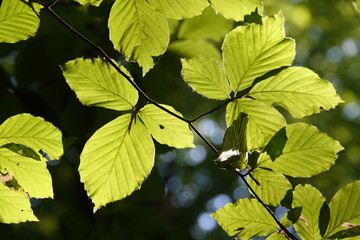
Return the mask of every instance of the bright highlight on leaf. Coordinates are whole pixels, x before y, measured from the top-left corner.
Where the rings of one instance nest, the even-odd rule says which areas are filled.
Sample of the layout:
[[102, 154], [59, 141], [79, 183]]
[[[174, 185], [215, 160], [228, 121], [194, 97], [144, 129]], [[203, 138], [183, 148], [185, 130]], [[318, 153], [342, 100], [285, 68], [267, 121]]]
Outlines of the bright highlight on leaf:
[[343, 148], [338, 141], [334, 140], [325, 134], [318, 131], [316, 127], [303, 123], [295, 123], [290, 125], [286, 126], [286, 142], [284, 147], [282, 150], [282, 154], [275, 159], [273, 159], [265, 152], [260, 155], [258, 162], [258, 167], [268, 168], [286, 175], [294, 177], [310, 177], [312, 176], [328, 170], [334, 163], [337, 157], [337, 153], [343, 149]]
[[184, 59], [181, 59], [182, 65], [182, 71], [183, 79], [197, 92], [209, 98], [222, 100], [228, 98], [231, 91], [230, 87], [221, 64], [215, 60], [210, 58], [200, 56], [188, 60]]
[[74, 0], [81, 4], [86, 6], [89, 5], [96, 6], [96, 7], [100, 6], [100, 4], [105, 0]]
[[149, 69], [153, 67], [154, 63], [153, 57], [163, 54], [169, 42], [169, 27], [165, 16], [151, 7], [145, 0], [116, 0], [110, 12], [108, 25], [110, 32], [110, 38], [113, 43], [115, 48], [123, 54], [127, 59], [136, 61], [143, 68], [143, 75], [145, 75]]
[[14, 43], [21, 40], [25, 40], [32, 36], [34, 36], [39, 26], [40, 21], [38, 16], [42, 7], [41, 5], [34, 3], [29, 3], [25, 1], [3, 0], [0, 9], [0, 42]]
[[331, 83], [328, 82], [319, 78], [319, 76], [309, 69], [301, 67], [291, 67], [283, 70], [275, 76], [262, 81], [255, 85], [250, 91], [249, 95], [254, 98], [265, 102], [271, 105], [278, 105], [286, 109], [294, 117], [299, 118], [333, 108], [338, 104], [342, 102], [341, 98], [337, 95], [335, 90]]
[[250, 13], [255, 11], [257, 9], [259, 14], [262, 14], [263, 10], [263, 7], [262, 0], [210, 0], [211, 3], [215, 10], [227, 18], [236, 20], [237, 21], [243, 21], [245, 15], [249, 15]]
[[285, 38], [285, 33], [283, 25], [284, 21], [282, 15], [280, 14], [271, 17], [266, 17], [262, 18], [262, 25], [253, 23], [248, 25], [238, 27], [232, 31], [226, 36], [222, 47], [225, 71], [230, 83], [232, 90], [236, 92], [250, 87], [255, 79], [272, 70], [285, 66], [289, 66], [291, 65], [295, 55], [295, 45], [292, 39]]
[[81, 160], [79, 168], [81, 179], [89, 196], [95, 205], [94, 211], [107, 204], [124, 198], [140, 187], [143, 182], [150, 173], [154, 165], [154, 156], [155, 152], [154, 145], [149, 132], [139, 119], [131, 119], [131, 114], [125, 114], [108, 123], [95, 132], [91, 138], [86, 143], [81, 156]]
[[[135, 88], [105, 60], [97, 58], [92, 60], [88, 59], [81, 59], [79, 58], [74, 60], [67, 62], [62, 69], [67, 82], [74, 92], [75, 91], [80, 101], [85, 105], [90, 105], [112, 109], [120, 111], [131, 109], [137, 102], [138, 98], [138, 94]], [[129, 75], [124, 67], [119, 66], [123, 72]]]
[[170, 1], [158, 0], [148, 0], [149, 4], [154, 8], [162, 13], [168, 18], [179, 19], [190, 18], [201, 14], [202, 10], [208, 6], [209, 6], [209, 4], [207, 0], [174, 0]]
[[[140, 110], [139, 115], [141, 119], [152, 135], [158, 142], [162, 144], [166, 144], [169, 146], [177, 148], [195, 147], [193, 140], [193, 135], [187, 123], [173, 116], [152, 104], [148, 104]], [[170, 106], [166, 105], [161, 105], [172, 112], [182, 116], [182, 115]]]
[[265, 236], [276, 230], [278, 226], [274, 220], [271, 216], [259, 202], [255, 199], [246, 198], [238, 200], [235, 204], [228, 204], [211, 215], [227, 233], [229, 236], [244, 239], [249, 239], [255, 236]]

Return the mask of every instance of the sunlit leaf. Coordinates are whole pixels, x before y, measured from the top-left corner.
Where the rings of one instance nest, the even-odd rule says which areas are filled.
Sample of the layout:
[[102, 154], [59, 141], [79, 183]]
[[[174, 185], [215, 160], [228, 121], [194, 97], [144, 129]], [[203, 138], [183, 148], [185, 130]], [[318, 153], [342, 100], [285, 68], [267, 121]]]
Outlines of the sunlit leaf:
[[338, 104], [342, 102], [341, 98], [337, 95], [335, 90], [331, 83], [330, 83], [325, 80], [320, 79], [318, 75], [306, 68], [300, 67], [291, 67], [283, 70], [275, 76], [269, 78], [260, 82], [253, 87], [250, 92], [249, 95], [254, 98], [265, 102], [272, 105], [278, 105], [286, 109], [294, 117], [299, 118], [326, 110], [333, 108]]
[[[178, 148], [195, 147], [193, 141], [193, 135], [187, 123], [179, 119], [160, 109], [152, 104], [148, 104], [140, 110], [139, 115], [141, 119], [152, 135], [158, 142], [162, 144], [166, 144], [172, 147]], [[172, 107], [167, 105], [161, 105], [170, 111], [180, 116], [183, 116]]]
[[219, 224], [229, 236], [244, 239], [249, 239], [255, 236], [265, 236], [277, 230], [277, 224], [271, 216], [259, 202], [255, 199], [246, 198], [238, 200], [235, 204], [228, 204], [217, 211], [210, 216], [214, 217]]
[[210, 0], [211, 3], [215, 10], [227, 18], [236, 20], [237, 21], [241, 21], [244, 19], [244, 15], [248, 15], [249, 14], [257, 9], [260, 14], [262, 14], [263, 9], [262, 0], [235, 0], [237, 1], [231, 0]]
[[28, 192], [31, 197], [40, 198], [52, 198], [53, 196], [52, 182], [50, 174], [47, 169], [46, 162], [42, 161], [37, 161], [34, 159], [22, 156], [6, 148], [0, 148], [0, 170], [5, 170], [13, 176], [17, 181], [19, 185], [23, 188], [25, 192]]
[[322, 207], [325, 202], [325, 199], [319, 191], [315, 188], [310, 185], [298, 185], [295, 189], [293, 193], [293, 200], [292, 207], [301, 207], [302, 209], [300, 219], [295, 223], [295, 227], [296, 231], [301, 238], [302, 239], [314, 239], [312, 240], [322, 239], [320, 233], [319, 224], [319, 220], [320, 212]]
[[134, 190], [138, 189], [149, 174], [154, 164], [154, 156], [155, 152], [154, 145], [149, 132], [138, 118], [131, 120], [131, 114], [125, 114], [106, 124], [95, 132], [85, 145], [82, 154], [79, 169], [81, 179], [89, 196], [95, 205], [93, 210], [95, 211], [108, 203], [122, 199], [131, 194]]
[[247, 141], [249, 150], [259, 149], [263, 148], [273, 135], [281, 128], [287, 124], [283, 116], [274, 108], [259, 101], [247, 98], [241, 98], [228, 104], [226, 110], [226, 120], [228, 126], [232, 125], [233, 121], [236, 119], [240, 112], [246, 113], [248, 115], [249, 121], [246, 132], [248, 140]]
[[292, 39], [285, 38], [285, 34], [283, 25], [284, 23], [282, 15], [280, 14], [272, 17], [264, 17], [262, 20], [262, 25], [253, 23], [248, 25], [238, 27], [230, 32], [225, 38], [222, 48], [223, 52], [224, 64], [226, 73], [233, 91], [239, 91], [250, 87], [255, 79], [272, 70], [285, 66], [289, 66], [291, 65], [295, 55], [295, 45]]
[[38, 29], [40, 20], [38, 16], [42, 7], [42, 6], [36, 3], [29, 3], [26, 1], [3, 0], [0, 7], [0, 42], [14, 43], [19, 41], [28, 39], [29, 37], [34, 36]]
[[202, 15], [190, 19], [186, 19], [180, 24], [177, 36], [180, 39], [209, 39], [218, 42], [222, 41], [225, 35], [233, 28], [234, 22], [225, 18], [221, 15], [215, 13], [214, 8], [208, 7], [203, 11]]
[[335, 195], [331, 201], [329, 205], [330, 211], [330, 219], [328, 227], [324, 237], [327, 238], [340, 231], [349, 230], [353, 227], [360, 226], [360, 181], [356, 181], [339, 190]]
[[166, 17], [175, 19], [179, 19], [190, 18], [201, 14], [202, 10], [208, 6], [209, 6], [209, 4], [207, 0], [174, 0], [170, 1], [158, 0], [148, 0], [149, 4], [157, 10], [164, 14]]
[[[68, 62], [64, 65], [62, 70], [67, 82], [74, 92], [75, 91], [80, 101], [85, 105], [90, 105], [112, 109], [121, 111], [122, 110], [130, 110], [137, 102], [138, 98], [138, 94], [135, 88], [105, 60], [97, 58], [92, 60], [88, 59], [81, 59], [79, 58]], [[119, 66], [121, 70], [128, 74], [125, 68]]]
[[316, 127], [303, 123], [295, 123], [290, 125], [286, 126], [286, 134], [287, 140], [280, 156], [274, 160], [265, 152], [261, 154], [258, 161], [258, 165], [265, 168], [269, 168], [277, 172], [294, 177], [309, 177], [328, 170], [334, 163], [337, 157], [337, 153], [343, 149], [343, 148], [338, 141], [334, 140], [325, 134], [318, 131]]
[[96, 7], [100, 6], [100, 4], [105, 0], [74, 0], [81, 4], [86, 6], [89, 5], [96, 6]]
[[14, 191], [6, 186], [0, 182], [0, 223], [16, 223], [30, 221], [38, 221], [32, 210], [30, 206], [30, 202], [28, 196], [23, 192]]
[[287, 192], [292, 187], [290, 183], [286, 177], [280, 173], [279, 173], [259, 168], [257, 168], [251, 172], [252, 177], [248, 177], [248, 181], [251, 187], [265, 204], [276, 206], [280, 205], [281, 200], [283, 199]]
[[219, 61], [222, 61], [221, 54], [217, 47], [212, 43], [208, 41], [201, 39], [188, 39], [184, 40], [179, 40], [172, 42], [169, 46], [168, 51], [176, 53], [178, 56], [188, 58], [192, 58], [198, 56], [204, 56], [209, 57], [215, 59]]
[[136, 61], [143, 68], [143, 76], [154, 65], [154, 61], [152, 57], [163, 54], [169, 42], [169, 27], [165, 16], [151, 7], [145, 0], [117, 0], [111, 8], [108, 25], [110, 30], [110, 38], [113, 43], [115, 48], [119, 51], [128, 59]]
[[0, 146], [10, 143], [21, 144], [32, 149], [37, 153], [41, 150], [47, 153], [51, 159], [57, 159], [63, 154], [62, 135], [59, 129], [55, 127], [50, 123], [45, 121], [42, 117], [35, 117], [29, 114], [19, 114], [9, 118], [0, 125]]
[[188, 60], [186, 59], [181, 59], [182, 65], [182, 75], [184, 80], [197, 92], [209, 98], [222, 100], [228, 98], [231, 91], [225, 73], [221, 64], [215, 60], [207, 57], [200, 56]]
[[287, 238], [282, 234], [278, 232], [275, 232], [273, 233], [266, 238], [266, 240], [286, 240], [289, 238]]

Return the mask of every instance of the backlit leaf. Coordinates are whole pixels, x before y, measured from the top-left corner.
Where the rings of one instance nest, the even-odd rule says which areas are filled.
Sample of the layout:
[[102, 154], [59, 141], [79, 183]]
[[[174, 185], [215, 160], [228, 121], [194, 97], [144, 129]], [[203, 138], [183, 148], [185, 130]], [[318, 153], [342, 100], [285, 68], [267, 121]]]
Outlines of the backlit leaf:
[[241, 21], [244, 19], [244, 15], [249, 15], [249, 14], [257, 9], [260, 15], [261, 14], [262, 14], [263, 9], [262, 0], [210, 0], [211, 3], [215, 10], [227, 18], [236, 20], [237, 21]]
[[[112, 109], [120, 111], [123, 110], [130, 110], [137, 102], [138, 98], [138, 94], [135, 88], [105, 60], [97, 58], [92, 60], [88, 59], [81, 59], [79, 58], [68, 62], [64, 65], [62, 70], [67, 82], [74, 92], [75, 91], [80, 101], [85, 105], [90, 105]], [[121, 70], [128, 74], [125, 68], [119, 66]]]
[[221, 64], [215, 60], [207, 57], [200, 56], [188, 60], [186, 59], [181, 59], [182, 65], [182, 75], [184, 80], [197, 92], [209, 98], [222, 100], [228, 98], [231, 91], [225, 73]]
[[32, 36], [34, 36], [39, 26], [40, 21], [38, 16], [42, 7], [42, 6], [36, 3], [29, 3], [26, 1], [3, 0], [0, 7], [0, 42], [14, 43], [21, 40], [25, 40]]
[[290, 125], [286, 126], [286, 135], [287, 139], [281, 155], [274, 160], [265, 152], [261, 154], [258, 161], [258, 165], [264, 168], [268, 168], [286, 175], [294, 177], [309, 177], [328, 170], [334, 163], [337, 157], [337, 153], [343, 149], [343, 148], [338, 141], [334, 140], [325, 134], [318, 131], [316, 127], [303, 123], [295, 123]]
[[209, 4], [207, 0], [173, 0], [169, 1], [159, 0], [148, 0], [149, 4], [157, 10], [164, 14], [166, 17], [175, 19], [179, 19], [190, 18], [201, 14], [202, 10], [208, 6], [209, 6]]
[[30, 202], [28, 196], [23, 192], [14, 191], [6, 186], [0, 182], [0, 223], [16, 223], [30, 221], [38, 221], [32, 210], [30, 206]]
[[271, 77], [260, 82], [253, 87], [250, 92], [249, 95], [254, 98], [265, 102], [272, 105], [278, 105], [286, 109], [294, 117], [299, 118], [333, 108], [338, 104], [342, 102], [341, 98], [337, 95], [335, 90], [331, 83], [330, 83], [325, 80], [320, 79], [318, 75], [306, 68], [300, 67], [291, 67], [283, 70], [275, 76]]
[[165, 51], [169, 41], [169, 27], [165, 16], [151, 7], [145, 0], [117, 0], [112, 7], [110, 13], [108, 25], [110, 32], [110, 38], [113, 43], [115, 48], [119, 51], [128, 59], [136, 61], [143, 68], [143, 76], [154, 65], [154, 61], [152, 57], [161, 55]]
[[224, 64], [226, 73], [233, 91], [239, 91], [250, 87], [255, 79], [272, 70], [285, 66], [289, 66], [291, 65], [295, 55], [295, 45], [292, 39], [285, 38], [285, 34], [283, 25], [284, 23], [282, 15], [281, 14], [271, 17], [266, 17], [262, 18], [262, 25], [254, 23], [238, 27], [230, 32], [225, 38], [222, 48], [223, 52]]
[[[148, 104], [140, 110], [139, 115], [141, 119], [152, 135], [158, 142], [162, 144], [166, 144], [172, 147], [178, 148], [195, 147], [193, 141], [193, 135], [187, 123], [179, 119], [160, 109], [152, 104]], [[166, 105], [161, 105], [172, 112], [182, 116], [180, 113], [170, 106]]]
[[100, 6], [100, 4], [105, 0], [74, 0], [81, 4], [86, 6], [89, 5], [96, 6], [96, 7]]
[[235, 204], [228, 204], [215, 212], [211, 216], [215, 218], [218, 223], [229, 236], [244, 239], [249, 239], [255, 236], [265, 236], [277, 230], [277, 225], [275, 221], [260, 203], [255, 199], [246, 198], [238, 200]]
[[149, 132], [138, 118], [131, 121], [131, 114], [125, 114], [106, 124], [95, 132], [85, 145], [82, 154], [79, 169], [81, 179], [89, 196], [95, 205], [93, 210], [95, 211], [108, 203], [122, 199], [131, 194], [134, 190], [138, 189], [149, 174], [154, 164], [154, 156], [155, 152], [154, 145]]

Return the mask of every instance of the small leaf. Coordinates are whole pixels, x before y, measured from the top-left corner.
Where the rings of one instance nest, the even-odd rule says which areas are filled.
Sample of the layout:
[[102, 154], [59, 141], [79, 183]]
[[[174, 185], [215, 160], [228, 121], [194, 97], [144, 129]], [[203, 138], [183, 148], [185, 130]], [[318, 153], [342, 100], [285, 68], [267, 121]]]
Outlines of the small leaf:
[[172, 42], [169, 46], [168, 51], [175, 53], [180, 57], [191, 58], [198, 56], [204, 56], [212, 58], [219, 61], [222, 61], [221, 54], [217, 47], [212, 43], [203, 39], [187, 39], [185, 40], [179, 40]]
[[154, 63], [153, 56], [158, 56], [164, 53], [169, 41], [169, 27], [165, 16], [151, 7], [145, 0], [117, 0], [111, 8], [108, 25], [110, 32], [110, 38], [116, 50], [120, 51], [126, 58], [137, 62], [143, 68], [143, 76], [147, 73], [149, 69], [153, 67]]
[[227, 234], [231, 237], [235, 237], [243, 239], [249, 239], [256, 236], [265, 236], [277, 230], [277, 225], [270, 215], [260, 203], [255, 199], [246, 198], [238, 200], [235, 204], [228, 204], [220, 209], [214, 213], [212, 215]]
[[[90, 60], [91, 59], [81, 59], [79, 58], [74, 60], [67, 62], [62, 69], [67, 82], [74, 92], [75, 91], [80, 101], [85, 105], [90, 105], [112, 109], [120, 111], [131, 109], [136, 103], [138, 99], [138, 93], [134, 87], [106, 61], [98, 58]], [[121, 70], [128, 74], [125, 68], [119, 66]]]
[[40, 20], [38, 16], [42, 7], [40, 4], [34, 3], [29, 3], [26, 1], [3, 0], [0, 9], [0, 42], [14, 43], [21, 40], [25, 40], [32, 36], [34, 36], [37, 31], [39, 26]]
[[164, 14], [167, 18], [179, 19], [190, 18], [201, 14], [202, 10], [208, 6], [209, 6], [209, 4], [207, 0], [195, 0], [197, 1], [189, 0], [174, 0], [170, 1], [158, 0], [148, 0], [149, 4], [157, 10]]
[[261, 15], [263, 11], [263, 7], [262, 0], [236, 0], [238, 1], [230, 0], [210, 0], [211, 3], [215, 10], [227, 18], [236, 20], [237, 21], [242, 21], [244, 20], [244, 16], [249, 14], [257, 9]]
[[138, 189], [143, 182], [150, 173], [154, 165], [154, 158], [155, 150], [153, 142], [148, 131], [139, 119], [132, 119], [131, 114], [125, 114], [106, 124], [95, 132], [85, 145], [82, 154], [79, 169], [81, 179], [89, 196], [95, 205], [93, 210], [95, 211], [108, 203], [122, 199], [131, 194], [134, 190]]
[[338, 104], [343, 102], [337, 94], [332, 84], [324, 80], [320, 79], [318, 75], [306, 68], [300, 67], [291, 67], [283, 70], [277, 75], [264, 80], [255, 85], [250, 91], [249, 95], [254, 98], [265, 102], [270, 105], [278, 105], [286, 109], [294, 117], [299, 118], [333, 108]]
[[301, 215], [300, 220], [295, 223], [295, 227], [296, 231], [301, 238], [302, 239], [307, 239], [312, 240], [322, 239], [320, 234], [319, 223], [320, 212], [322, 207], [325, 203], [325, 199], [319, 191], [315, 188], [310, 185], [298, 185], [295, 189], [293, 193], [293, 201], [292, 205], [295, 209], [295, 207], [302, 207]]
[[269, 155], [265, 152], [260, 155], [258, 161], [258, 166], [265, 168], [269, 168], [276, 172], [279, 172], [286, 175], [294, 177], [309, 177], [328, 170], [334, 163], [337, 157], [337, 153], [344, 148], [335, 140], [334, 140], [325, 134], [318, 131], [316, 127], [303, 123], [295, 123], [290, 125], [286, 126], [286, 132], [287, 140], [280, 156], [273, 161]]
[[81, 4], [87, 6], [87, 5], [91, 5], [94, 6], [99, 7], [100, 5], [104, 0], [74, 0]]
[[[158, 142], [162, 144], [166, 144], [169, 146], [177, 148], [195, 147], [193, 141], [193, 135], [187, 123], [173, 116], [161, 109], [152, 104], [148, 104], [140, 110], [139, 115], [141, 119], [152, 135]], [[177, 114], [177, 115], [181, 116], [183, 115], [170, 106], [166, 105], [161, 105], [170, 111]]]
[[207, 57], [200, 56], [188, 60], [184, 59], [181, 59], [182, 65], [182, 74], [185, 81], [197, 92], [209, 98], [222, 100], [228, 98], [231, 91], [223, 69], [221, 64], [215, 60]]
[[[252, 177], [248, 177], [248, 182], [252, 188], [257, 194], [264, 203], [270, 205], [276, 206], [280, 205], [281, 200], [284, 198], [288, 190], [290, 190], [292, 186], [286, 177], [280, 173], [279, 173], [259, 168], [257, 168], [251, 172]], [[255, 178], [257, 182], [254, 181]]]
[[236, 92], [250, 87], [255, 79], [272, 70], [285, 66], [289, 66], [291, 65], [295, 55], [295, 46], [294, 41], [285, 37], [283, 17], [281, 14], [272, 17], [264, 17], [262, 25], [253, 23], [248, 25], [238, 27], [232, 31], [226, 36], [222, 47], [225, 71], [230, 83], [232, 90]]
[[0, 223], [17, 223], [29, 221], [38, 221], [32, 210], [30, 206], [30, 202], [28, 196], [24, 192], [20, 192], [12, 190], [0, 182]]
[[2, 146], [4, 148], [6, 148], [22, 156], [23, 156], [35, 159], [40, 161], [41, 160], [38, 154], [32, 149], [21, 144], [9, 143]]
[[356, 181], [339, 190], [335, 195], [331, 201], [329, 205], [330, 211], [330, 219], [328, 227], [324, 237], [323, 238], [329, 237], [341, 231], [349, 230], [349, 226], [360, 226], [360, 181]]

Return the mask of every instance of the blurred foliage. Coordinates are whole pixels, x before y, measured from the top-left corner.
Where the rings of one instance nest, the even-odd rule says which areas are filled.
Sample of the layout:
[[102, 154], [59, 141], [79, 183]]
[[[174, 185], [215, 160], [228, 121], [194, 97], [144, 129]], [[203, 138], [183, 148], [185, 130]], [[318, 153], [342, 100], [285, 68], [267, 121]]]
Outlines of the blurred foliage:
[[[196, 139], [197, 148], [189, 150], [174, 150], [162, 145], [157, 145], [156, 167], [141, 189], [126, 199], [109, 205], [99, 210], [96, 214], [92, 214], [92, 203], [84, 191], [77, 171], [80, 153], [86, 140], [99, 128], [117, 115], [116, 111], [82, 106], [64, 80], [59, 66], [78, 57], [97, 57], [99, 54], [58, 23], [46, 12], [42, 12], [40, 30], [34, 38], [14, 44], [0, 44], [0, 122], [15, 114], [25, 112], [40, 116], [51, 122], [63, 132], [64, 136], [78, 138], [56, 166], [48, 166], [53, 178], [55, 199], [32, 200], [34, 211], [40, 222], [10, 225], [0, 224], [0, 230], [2, 238], [21, 239], [148, 239], [229, 239], [208, 215], [226, 203], [248, 195], [246, 188], [236, 176], [219, 169], [213, 162], [217, 157], [200, 139]], [[265, 15], [273, 15], [281, 10], [286, 20], [285, 24], [287, 35], [297, 40], [297, 55], [295, 65], [306, 66], [333, 83], [346, 103], [331, 111], [324, 112], [305, 119], [340, 142], [345, 147], [334, 166], [329, 171], [309, 179], [298, 179], [292, 183], [310, 183], [317, 187], [328, 199], [341, 187], [358, 177], [360, 170], [360, 140], [359, 136], [360, 122], [360, 30], [359, 25], [360, 17], [350, 0], [313, 1], [309, 0], [265, 0]], [[181, 78], [179, 57], [192, 56], [192, 52], [204, 52], [217, 57], [223, 38], [208, 36], [208, 41], [200, 40], [189, 28], [190, 23], [173, 21], [171, 25], [172, 42], [167, 53], [156, 60], [158, 64], [142, 80], [141, 72], [135, 63], [126, 63], [141, 87], [153, 98], [162, 103], [171, 105], [189, 119], [193, 118], [217, 106], [222, 102], [206, 99], [191, 91]], [[53, 9], [62, 17], [87, 37], [104, 48], [114, 58], [120, 62], [124, 60], [117, 54], [108, 38], [107, 18], [111, 4], [103, 4], [100, 8], [83, 7], [72, 1], [62, 1]], [[220, 149], [225, 127], [225, 108], [197, 121], [200, 130]], [[224, 35], [234, 23], [221, 19], [225, 31], [216, 30]], [[191, 49], [191, 43], [196, 43], [196, 49]], [[297, 122], [289, 116], [288, 122]], [[186, 38], [186, 32], [194, 36]]]

